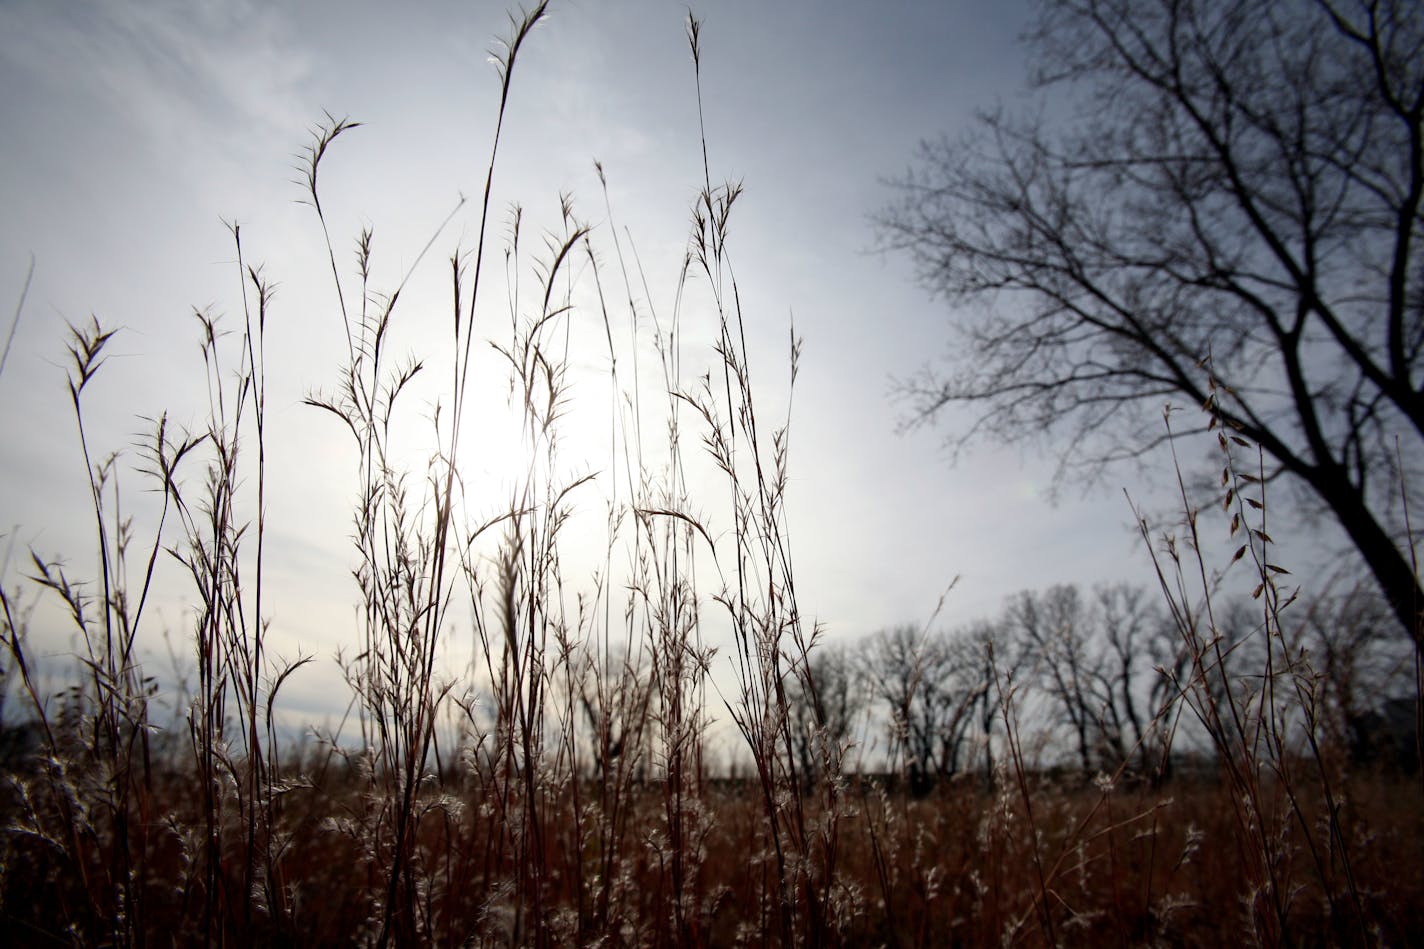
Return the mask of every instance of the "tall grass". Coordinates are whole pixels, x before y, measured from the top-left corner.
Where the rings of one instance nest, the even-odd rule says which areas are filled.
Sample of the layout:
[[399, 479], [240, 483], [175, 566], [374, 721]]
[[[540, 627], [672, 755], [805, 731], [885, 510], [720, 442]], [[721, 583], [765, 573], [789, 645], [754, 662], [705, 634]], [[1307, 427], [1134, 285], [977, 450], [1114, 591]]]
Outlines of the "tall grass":
[[1377, 940], [1354, 867], [1356, 843], [1346, 829], [1345, 769], [1338, 755], [1332, 755], [1322, 722], [1324, 683], [1307, 652], [1288, 637], [1285, 613], [1299, 593], [1280, 586], [1291, 572], [1273, 560], [1264, 452], [1222, 424], [1217, 405], [1232, 394], [1210, 377], [1209, 430], [1214, 430], [1221, 455], [1221, 510], [1229, 517], [1227, 535], [1239, 544], [1227, 565], [1248, 567], [1254, 585], [1250, 597], [1259, 604], [1259, 667], [1248, 680], [1230, 677], [1232, 642], [1222, 635], [1216, 609], [1216, 581], [1209, 573], [1196, 511], [1177, 468], [1185, 516], [1184, 551], [1171, 539], [1164, 546], [1165, 562], [1157, 564], [1163, 592], [1190, 663], [1185, 677], [1174, 682], [1182, 711], [1196, 719], [1213, 747], [1235, 823], [1234, 849], [1245, 886], [1243, 928], [1262, 944], [1290, 944], [1299, 940], [1293, 907], [1306, 896], [1325, 905], [1325, 923], [1330, 940], [1363, 945]]
[[[1424, 885], [1390, 874], [1424, 843], [1416, 788], [1381, 779], [1356, 783], [1318, 721], [1321, 682], [1281, 622], [1289, 604], [1270, 556], [1262, 473], [1240, 463], [1240, 439], [1223, 435], [1227, 515], [1259, 580], [1261, 668], [1246, 671], [1213, 612], [1217, 586], [1185, 487], [1186, 537], [1166, 543], [1160, 574], [1180, 642], [1180, 663], [1160, 669], [1165, 697], [1118, 767], [1090, 782], [1043, 767], [1048, 739], [1027, 727], [1034, 669], [992, 638], [972, 645], [986, 676], [963, 710], [980, 718], [987, 781], [933, 782], [892, 731], [891, 757], [903, 780], [860, 774], [844, 696], [798, 598], [786, 497], [791, 478], [791, 403], [769, 409], [757, 380], [729, 229], [743, 191], [713, 178], [705, 131], [691, 231], [670, 307], [653, 300], [632, 240], [619, 231], [602, 166], [604, 226], [589, 227], [567, 197], [542, 247], [530, 252], [522, 210], [492, 211], [506, 111], [516, 105], [516, 67], [546, 4], [514, 17], [496, 59], [499, 99], [472, 246], [450, 253], [447, 343], [428, 361], [392, 357], [404, 296], [443, 225], [394, 287], [378, 286], [372, 229], [357, 234], [354, 272], [340, 266], [320, 171], [353, 140], [360, 123], [327, 115], [304, 152], [302, 183], [330, 269], [330, 309], [346, 344], [335, 382], [306, 400], [350, 438], [356, 645], [336, 657], [352, 697], [349, 726], [294, 744], [278, 726], [283, 686], [316, 656], [279, 657], [268, 640], [266, 350], [275, 293], [232, 224], [242, 320], [232, 335], [210, 311], [195, 312], [207, 382], [206, 426], [185, 433], [160, 416], [132, 455], [98, 453], [84, 415], [114, 333], [95, 322], [71, 329], [68, 384], [94, 531], [92, 574], [35, 554], [29, 587], [0, 586], [6, 682], [24, 706], [32, 747], [8, 760], [0, 892], [8, 930], [29, 944], [537, 945], [899, 945], [1400, 942], [1419, 929]], [[506, 370], [525, 463], [506, 499], [472, 495], [460, 473], [486, 446], [469, 440], [479, 413], [476, 349], [489, 342]], [[607, 455], [597, 470], [566, 458], [576, 325], [607, 345]], [[160, 570], [191, 582], [191, 679], [170, 695], [137, 659], [155, 622], [147, 606]], [[78, 673], [54, 694], [33, 661], [26, 588], [55, 598], [78, 634]], [[1219, 775], [1138, 775], [1138, 762], [1166, 761], [1185, 717], [1207, 737]], [[429, 430], [436, 449], [423, 467], [402, 460], [415, 379], [443, 378]], [[127, 516], [119, 479], [133, 470], [159, 500], [146, 527]], [[603, 531], [591, 576], [577, 572], [568, 533], [595, 520]], [[715, 761], [716, 720], [729, 724], [748, 775]], [[922, 651], [910, 657], [904, 703], [924, 690], [934, 667]], [[687, 27], [702, 124], [703, 37], [691, 16]], [[713, 338], [687, 340], [690, 308], [712, 314]], [[802, 345], [792, 329], [784, 368], [793, 393]], [[152, 711], [160, 698], [182, 703], [178, 725], [166, 726]], [[451, 662], [456, 634], [474, 644], [464, 669]], [[486, 341], [483, 325], [501, 308], [507, 331]], [[686, 355], [696, 345], [714, 354], [707, 369]]]

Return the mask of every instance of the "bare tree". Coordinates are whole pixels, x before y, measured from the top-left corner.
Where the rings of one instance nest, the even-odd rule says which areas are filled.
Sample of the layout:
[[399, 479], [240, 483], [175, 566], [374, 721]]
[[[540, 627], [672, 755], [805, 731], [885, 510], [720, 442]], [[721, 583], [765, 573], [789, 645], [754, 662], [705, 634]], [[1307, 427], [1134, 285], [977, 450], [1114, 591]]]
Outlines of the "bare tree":
[[977, 676], [979, 669], [966, 663], [975, 657], [952, 647], [950, 639], [939, 633], [922, 634], [914, 626], [903, 625], [877, 633], [868, 640], [866, 669], [873, 696], [884, 705], [889, 715], [891, 758], [902, 762], [913, 790], [926, 791], [936, 780], [953, 775], [959, 767], [961, 751], [973, 720], [972, 713], [978, 694], [964, 676]]
[[960, 629], [952, 637], [952, 647], [956, 653], [966, 714], [965, 733], [977, 723], [980, 732], [974, 742], [976, 752], [982, 753], [983, 780], [985, 787], [992, 787], [994, 780], [994, 752], [993, 731], [995, 722], [1000, 720], [1005, 686], [1014, 684], [1029, 656], [1028, 650], [997, 622], [981, 620]]
[[1132, 760], [1141, 773], [1159, 777], [1165, 773], [1171, 737], [1169, 717], [1186, 664], [1185, 646], [1144, 588], [1125, 583], [1099, 585], [1086, 597], [1074, 585], [1058, 585], [1043, 591], [1024, 591], [1009, 598], [994, 635], [1002, 642], [1017, 642], [1025, 660], [1034, 664], [1036, 686], [1056, 713], [1055, 726], [1066, 726], [1073, 740], [1073, 749], [1083, 770], [1101, 768], [1111, 771]]
[[1417, 643], [1424, 595], [1394, 518], [1401, 471], [1424, 455], [1424, 255], [1420, 249], [1424, 187], [1424, 9], [1410, 0], [1046, 0], [1033, 40], [1042, 111], [1027, 120], [989, 113], [968, 140], [925, 144], [916, 170], [900, 183], [903, 200], [883, 217], [888, 242], [911, 253], [927, 286], [951, 301], [985, 305], [964, 331], [958, 366], [907, 383], [917, 420], [930, 420], [947, 406], [969, 404], [977, 420], [953, 445], [979, 434], [1017, 438], [1046, 431], [1063, 436], [1065, 468], [1097, 473], [1104, 464], [1137, 456], [1165, 437], [1157, 412], [1169, 397], [1215, 406], [1214, 419], [1262, 447], [1269, 477], [1284, 475], [1322, 505], [1345, 531]]
[[1349, 749], [1359, 757], [1368, 757], [1368, 723], [1379, 723], [1381, 711], [1393, 700], [1406, 699], [1413, 706], [1415, 686], [1413, 649], [1391, 621], [1389, 608], [1369, 582], [1357, 582], [1311, 600], [1292, 638], [1305, 651], [1316, 678], [1318, 700], [1313, 711], [1323, 739]]
[[1089, 606], [1094, 637], [1100, 644], [1096, 666], [1092, 670], [1093, 690], [1099, 704], [1098, 722], [1104, 766], [1114, 766], [1133, 757], [1140, 772], [1160, 780], [1169, 771], [1174, 709], [1178, 686], [1189, 664], [1189, 652], [1171, 622], [1144, 587], [1126, 583], [1112, 583], [1095, 586]]
[[865, 707], [865, 684], [854, 653], [843, 642], [832, 645], [819, 644], [806, 657], [807, 675], [788, 677], [788, 712], [793, 753], [804, 782], [808, 787], [829, 774], [840, 772], [844, 767], [843, 758], [852, 740], [857, 721]]
[[1041, 687], [1061, 712], [1073, 735], [1076, 753], [1085, 772], [1092, 767], [1094, 747], [1103, 731], [1098, 699], [1093, 692], [1094, 681], [1099, 677], [1100, 643], [1091, 642], [1088, 618], [1077, 588], [1071, 585], [1059, 585], [1042, 592], [1023, 591], [1008, 600], [1002, 624], [1004, 630], [1027, 645], [1040, 673]]

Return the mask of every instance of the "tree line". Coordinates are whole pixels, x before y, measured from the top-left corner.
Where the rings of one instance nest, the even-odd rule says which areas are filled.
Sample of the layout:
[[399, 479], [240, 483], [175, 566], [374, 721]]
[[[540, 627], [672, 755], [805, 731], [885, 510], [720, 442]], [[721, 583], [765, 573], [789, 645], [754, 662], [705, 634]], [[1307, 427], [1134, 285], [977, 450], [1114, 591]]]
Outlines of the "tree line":
[[[949, 779], [973, 776], [992, 784], [1004, 754], [1007, 727], [1031, 736], [1038, 766], [1164, 780], [1182, 758], [1211, 754], [1191, 707], [1180, 700], [1194, 675], [1222, 707], [1229, 696], [1242, 708], [1262, 702], [1269, 664], [1260, 604], [1245, 598], [1223, 601], [1206, 636], [1221, 659], [1201, 666], [1155, 591], [1127, 583], [1105, 583], [1087, 589], [1068, 583], [1008, 596], [998, 616], [931, 630], [905, 623], [815, 649], [807, 659], [807, 686], [793, 690], [789, 710], [798, 768], [815, 780], [828, 743], [850, 749], [862, 772], [889, 771], [920, 792]], [[1412, 693], [1412, 643], [1394, 619], [1390, 603], [1365, 581], [1293, 607], [1281, 633], [1287, 649], [1307, 670], [1315, 692], [1307, 697], [1314, 739], [1363, 765], [1401, 764], [1399, 726], [1389, 716], [1390, 696]]]

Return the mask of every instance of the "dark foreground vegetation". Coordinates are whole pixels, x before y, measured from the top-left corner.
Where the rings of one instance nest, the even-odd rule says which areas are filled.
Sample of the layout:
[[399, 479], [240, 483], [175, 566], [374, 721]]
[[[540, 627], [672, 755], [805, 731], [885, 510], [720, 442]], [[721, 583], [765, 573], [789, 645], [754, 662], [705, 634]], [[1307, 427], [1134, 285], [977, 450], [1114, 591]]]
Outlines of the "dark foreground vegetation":
[[[1266, 529], [1267, 450], [1234, 423], [1232, 392], [1201, 364], [1202, 427], [1219, 488], [1198, 500], [1181, 475], [1181, 522], [1166, 534], [1141, 524], [1158, 562], [1161, 590], [1056, 588], [1013, 597], [1001, 618], [950, 632], [904, 627], [835, 651], [802, 616], [789, 549], [787, 420], [770, 421], [755, 394], [727, 236], [739, 188], [704, 175], [672, 309], [633, 299], [641, 267], [615, 227], [587, 228], [569, 201], [533, 261], [521, 243], [521, 213], [492, 224], [487, 188], [473, 244], [448, 258], [454, 302], [430, 463], [407, 472], [391, 444], [422, 363], [392, 363], [388, 345], [404, 284], [375, 287], [371, 231], [358, 235], [355, 272], [343, 271], [328, 233], [317, 173], [355, 123], [332, 119], [317, 129], [307, 154], [305, 192], [332, 263], [332, 317], [344, 326], [347, 363], [309, 405], [351, 438], [356, 647], [336, 658], [352, 696], [349, 728], [294, 738], [281, 726], [282, 689], [316, 657], [279, 657], [264, 596], [268, 457], [264, 367], [272, 287], [232, 227], [242, 293], [235, 327], [198, 313], [211, 399], [206, 429], [180, 432], [162, 417], [130, 456], [107, 455], [83, 423], [112, 333], [96, 322], [72, 330], [68, 382], [92, 496], [93, 574], [33, 554], [27, 581], [2, 587], [5, 705], [1, 916], [10, 940], [36, 945], [1279, 945], [1402, 945], [1424, 932], [1424, 786], [1418, 765], [1419, 635], [1399, 624], [1399, 598], [1365, 586], [1297, 597]], [[531, 452], [526, 476], [506, 507], [487, 517], [460, 477], [469, 401], [476, 312], [506, 305], [510, 335], [499, 340]], [[614, 425], [602, 474], [566, 473], [558, 452], [569, 359], [565, 326], [575, 312], [603, 324]], [[160, 682], [139, 659], [161, 631], [147, 606], [156, 583], [189, 584], [188, 682]], [[566, 575], [564, 534], [581, 495], [601, 484], [606, 504], [604, 562], [591, 577]], [[67, 613], [78, 648], [76, 669], [52, 689], [36, 667], [35, 596]], [[712, 369], [683, 367], [682, 316], [693, 305], [712, 314]], [[544, 6], [516, 20], [498, 61], [502, 120], [519, 52]], [[142, 523], [121, 516], [119, 483], [134, 470], [157, 500]], [[640, 333], [650, 334], [662, 386], [643, 392], [635, 365]], [[463, 671], [446, 672], [452, 628], [475, 650]], [[1232, 538], [1222, 570], [1213, 569], [1208, 536]], [[514, 286], [493, 292], [490, 256], [499, 256]], [[688, 26], [695, 67], [702, 53], [697, 21]], [[736, 744], [729, 753], [714, 735], [714, 716]]]
[[[805, 814], [812, 829], [835, 828], [835, 873], [825, 888], [816, 937], [809, 904], [792, 909], [792, 941], [856, 945], [1240, 945], [1286, 937], [1300, 945], [1410, 944], [1424, 923], [1424, 879], [1415, 871], [1424, 841], [1417, 782], [1375, 773], [1356, 773], [1334, 819], [1345, 835], [1330, 840], [1331, 817], [1317, 792], [1294, 814], [1279, 786], [1264, 788], [1270, 816], [1264, 830], [1277, 857], [1270, 874], [1291, 886], [1279, 933], [1257, 928], [1268, 894], [1255, 890], [1260, 842], [1244, 836], [1229, 780], [1212, 768], [1159, 786], [1028, 776], [1022, 788], [1009, 774], [996, 790], [971, 780], [947, 783], [920, 797], [850, 777], [834, 822], [813, 804]], [[469, 771], [429, 781], [402, 909], [411, 928], [393, 940], [433, 945], [775, 945], [783, 942], [779, 883], [757, 778], [691, 781], [681, 802], [670, 800], [664, 781], [613, 786], [594, 778], [545, 790], [533, 810], [542, 851], [535, 855], [522, 842], [524, 804], [493, 775]], [[85, 840], [82, 865], [68, 858], [70, 843], [30, 836], [9, 845], [4, 897], [13, 944], [181, 944], [362, 945], [376, 941], [388, 883], [382, 842], [364, 834], [386, 802], [371, 797], [370, 778], [355, 761], [329, 764], [315, 756], [290, 763], [271, 863], [272, 883], [244, 900], [244, 830], [236, 807], [220, 830], [226, 857], [216, 878], [206, 879], [194, 830], [205, 822], [190, 771], [156, 767], [146, 775], [130, 829], [131, 884], [111, 890], [109, 867], [117, 841], [96, 836]], [[673, 806], [684, 816], [682, 851], [667, 833]], [[218, 887], [211, 925], [205, 919], [204, 886]], [[128, 918], [111, 901], [119, 891], [130, 899]], [[531, 916], [536, 872], [541, 918]]]

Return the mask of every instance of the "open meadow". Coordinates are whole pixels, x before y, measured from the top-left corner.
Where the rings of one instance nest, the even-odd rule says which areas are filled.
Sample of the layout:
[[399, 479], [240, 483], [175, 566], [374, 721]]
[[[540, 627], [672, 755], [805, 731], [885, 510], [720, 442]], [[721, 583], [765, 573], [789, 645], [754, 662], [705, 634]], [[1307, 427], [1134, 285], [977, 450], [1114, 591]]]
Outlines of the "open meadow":
[[[974, 432], [993, 440], [1018, 425], [1088, 444], [1137, 399], [1170, 510], [1130, 502], [1148, 582], [1050, 583], [1026, 571], [992, 617], [952, 621], [954, 590], [931, 616], [855, 636], [829, 634], [797, 573], [802, 525], [842, 537], [893, 501], [865, 495], [860, 510], [794, 508], [796, 492], [836, 472], [799, 463], [797, 426], [823, 409], [795, 395], [816, 343], [739, 282], [740, 218], [756, 187], [722, 177], [706, 116], [719, 49], [687, 15], [688, 117], [701, 169], [669, 216], [688, 225], [676, 273], [648, 273], [660, 256], [620, 221], [620, 183], [596, 163], [601, 194], [559, 195], [546, 220], [501, 197], [511, 133], [527, 58], [559, 4], [516, 10], [495, 44], [478, 193], [462, 194], [421, 245], [391, 249], [378, 222], [341, 230], [383, 181], [353, 182], [341, 163], [378, 133], [337, 112], [320, 116], [298, 153], [295, 184], [323, 302], [308, 318], [337, 340], [335, 363], [314, 369], [287, 358], [286, 268], [232, 221], [219, 304], [193, 308], [188, 353], [203, 401], [149, 416], [108, 383], [130, 344], [102, 315], [70, 321], [51, 399], [63, 403], [86, 503], [73, 516], [86, 546], [55, 552], [10, 530], [0, 603], [0, 941], [31, 946], [1406, 946], [1424, 939], [1424, 770], [1420, 769], [1421, 633], [1412, 513], [1423, 386], [1408, 374], [1424, 339], [1422, 14], [1416, 4], [1306, 5], [1378, 67], [1381, 115], [1337, 148], [1300, 132], [1302, 177], [1332, 192], [1319, 241], [1304, 240], [1299, 293], [1239, 236], [1285, 217], [1309, 232], [1314, 216], [1281, 208], [1310, 188], [1251, 189], [1265, 144], [1219, 192], [1186, 134], [1139, 101], [1147, 130], [1093, 129], [1100, 142], [1140, 149], [1133, 165], [1063, 159], [997, 113], [985, 125], [1011, 155], [978, 180], [934, 145], [878, 225], [887, 249], [911, 254], [941, 297], [1038, 293], [1042, 310], [1002, 311], [963, 345], [974, 363], [961, 376], [907, 383], [912, 429], [951, 403], [985, 404]], [[1238, 57], [1187, 59], [1225, 86], [1242, 53], [1213, 4], [1043, 3], [1066, 75], [1103, 66], [1068, 41], [1098, 24], [1141, 78], [1152, 29]], [[1186, 212], [1154, 230], [1135, 221], [1113, 277], [1110, 212], [1070, 228], [1074, 175], [1102, 175], [1129, 189], [1164, 167]], [[313, 567], [342, 573], [348, 600], [320, 618], [340, 647], [305, 647], [282, 635], [305, 579], [288, 567], [306, 543]], [[1281, 556], [1305, 508], [1340, 526], [1348, 568], [1308, 574]], [[345, 453], [302, 463], [280, 398], [298, 369], [319, 378], [296, 407]], [[319, 538], [272, 498], [338, 496], [346, 516], [340, 536]], [[1379, 304], [1400, 326], [1384, 344], [1355, 344], [1348, 306]], [[1365, 147], [1392, 114], [1414, 164], [1404, 175]], [[1249, 212], [1203, 244], [1210, 268], [1181, 248], [1236, 195]], [[1336, 329], [1360, 379], [1317, 382]], [[1223, 4], [1290, 54], [1290, 25], [1268, 34], [1259, 3]], [[1343, 72], [1321, 41], [1321, 102], [1336, 109]], [[1276, 118], [1248, 111], [1265, 141], [1293, 139]], [[1229, 322], [1261, 311], [1287, 342]], [[785, 344], [773, 360], [755, 342], [769, 319]], [[32, 317], [28, 281], [13, 291], [14, 325]], [[1343, 256], [1387, 289], [1345, 278], [1331, 270]], [[1294, 302], [1323, 329], [1279, 328]], [[1164, 92], [1195, 103], [1195, 72]], [[1113, 443], [1094, 462], [1147, 457]], [[1262, 393], [1308, 407], [1297, 422]], [[1279, 378], [1261, 353], [1288, 352]]]

